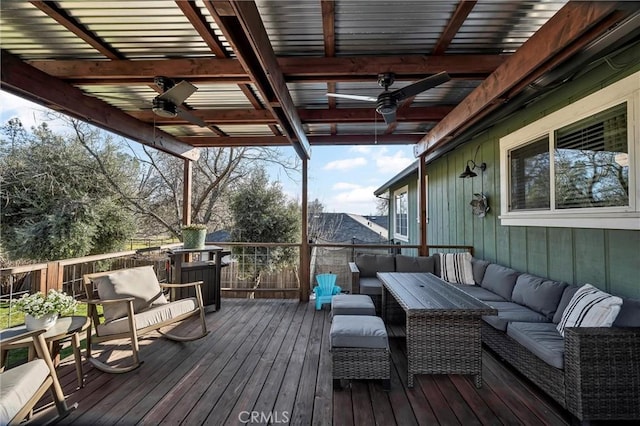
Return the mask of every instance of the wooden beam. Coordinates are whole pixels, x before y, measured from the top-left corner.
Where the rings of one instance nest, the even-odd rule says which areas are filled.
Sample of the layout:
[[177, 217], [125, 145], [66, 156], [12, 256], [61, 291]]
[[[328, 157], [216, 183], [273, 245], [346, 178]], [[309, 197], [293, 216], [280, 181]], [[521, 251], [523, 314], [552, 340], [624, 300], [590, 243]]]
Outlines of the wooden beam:
[[42, 61], [28, 61], [29, 64], [48, 74], [68, 81], [87, 84], [125, 84], [153, 82], [154, 77], [160, 75], [168, 76], [177, 79], [188, 79], [192, 82], [250, 82], [249, 77], [239, 61], [235, 59], [208, 59], [196, 58], [190, 59], [182, 58], [178, 59], [154, 60], [124, 60], [102, 61], [70, 60]]
[[458, 4], [447, 25], [443, 31], [432, 52], [433, 55], [443, 55], [462, 25], [477, 2], [478, 1], [473, 1], [462, 0]]
[[194, 147], [206, 148], [207, 147], [249, 147], [272, 146], [290, 146], [291, 144], [288, 138], [284, 136], [239, 136], [233, 137], [227, 136], [223, 137], [207, 136], [185, 136], [178, 138], [182, 141]]
[[[223, 16], [218, 14], [215, 7], [220, 3], [207, 0], [205, 4], [207, 8], [237, 55], [245, 70], [251, 77], [266, 103], [266, 108], [272, 111], [284, 133], [288, 137], [301, 158], [310, 158], [310, 147], [294, 104], [285, 82], [283, 75], [263, 24], [257, 7], [254, 2], [239, 1], [233, 0], [229, 2], [236, 16]], [[224, 6], [223, 13], [229, 13], [228, 7]]]
[[[308, 136], [308, 140], [312, 146], [366, 145], [411, 145], [417, 143], [423, 135], [417, 134], [403, 134], [381, 135], [366, 134], [364, 135], [330, 135]], [[178, 139], [194, 147], [206, 148], [207, 147], [233, 147], [246, 146], [250, 147], [267, 146], [287, 146], [291, 144], [286, 136], [229, 136], [225, 137], [207, 136], [183, 136]]]
[[[616, 2], [569, 2], [550, 19], [511, 56], [458, 105], [452, 112], [435, 126], [414, 148], [414, 155], [421, 156], [436, 149], [451, 139], [455, 132], [460, 131], [476, 122], [493, 109], [510, 90], [531, 75], [539, 68], [559, 54], [586, 32], [612, 13], [616, 6]], [[591, 39], [596, 39], [596, 34], [590, 34]]]
[[182, 211], [182, 224], [186, 226], [191, 224], [192, 208], [192, 190], [193, 164], [191, 160], [185, 159], [183, 166], [183, 188]]
[[98, 99], [84, 95], [82, 91], [31, 66], [23, 62], [17, 57], [4, 50], [0, 50], [1, 65], [0, 70], [3, 89], [42, 105], [57, 110], [63, 110], [66, 114], [90, 123], [125, 137], [145, 144], [176, 156], [193, 160], [197, 160], [200, 154], [198, 150], [181, 142], [171, 135], [138, 120]]
[[[288, 82], [304, 81], [313, 82], [365, 81], [376, 78], [381, 69], [395, 72], [398, 79], [414, 79], [445, 70], [455, 79], [479, 79], [487, 76], [506, 60], [507, 55], [461, 55], [439, 56], [415, 55], [397, 55], [399, 56], [305, 57], [279, 57], [277, 61]], [[216, 58], [178, 58], [171, 59], [94, 61], [96, 60], [59, 60], [51, 61], [35, 60], [28, 63], [46, 73], [72, 83], [93, 84], [120, 84], [147, 83], [160, 74], [177, 79], [188, 79], [192, 82], [229, 83], [247, 83], [252, 81], [238, 59]]]
[[[277, 122], [269, 110], [234, 109], [228, 110], [210, 109], [208, 110], [194, 110], [190, 112], [207, 123], [220, 125], [263, 124], [273, 124]], [[298, 114], [303, 123], [363, 123], [381, 121], [375, 117], [375, 112], [373, 108], [340, 108], [338, 109], [299, 109]], [[437, 106], [433, 107], [410, 107], [398, 109], [397, 118], [398, 122], [438, 122], [453, 110], [454, 106]], [[138, 120], [159, 125], [183, 125], [190, 123], [179, 117], [170, 118], [157, 116], [151, 111], [146, 110], [142, 111], [128, 111], [127, 113]]]
[[179, 0], [175, 2], [182, 12], [210, 49], [218, 58], [226, 58], [228, 55], [218, 37], [214, 34], [206, 20], [195, 3], [190, 1]]
[[508, 56], [502, 55], [459, 55], [439, 56], [417, 55], [375, 56], [366, 56], [314, 57], [282, 57], [277, 60], [288, 81], [298, 81], [307, 79], [314, 82], [321, 75], [324, 81], [331, 81], [333, 77], [336, 81], [347, 80], [354, 77], [376, 77], [380, 72], [391, 71], [395, 73], [397, 80], [419, 78], [446, 70], [452, 78], [483, 78], [492, 72], [505, 61]]
[[321, 0], [322, 19], [323, 25], [324, 43], [325, 57], [334, 57], [336, 52], [335, 49], [335, 4], [334, 0]]
[[429, 256], [429, 250], [427, 240], [427, 232], [428, 228], [427, 219], [427, 203], [426, 196], [427, 192], [426, 163], [426, 157], [424, 156], [419, 157], [418, 172], [418, 182], [419, 216], [418, 218], [419, 222], [419, 242], [420, 246], [419, 251], [419, 256]]
[[79, 23], [65, 11], [57, 6], [54, 2], [36, 1], [29, 2], [70, 31], [75, 35], [87, 43], [106, 57], [110, 59], [124, 59], [122, 55]]

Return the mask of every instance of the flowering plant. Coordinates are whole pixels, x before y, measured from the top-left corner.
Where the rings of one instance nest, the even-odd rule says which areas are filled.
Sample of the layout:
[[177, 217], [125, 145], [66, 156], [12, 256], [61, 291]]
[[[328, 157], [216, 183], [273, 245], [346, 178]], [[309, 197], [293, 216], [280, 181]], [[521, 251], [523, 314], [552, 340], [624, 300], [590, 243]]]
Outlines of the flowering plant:
[[208, 227], [204, 224], [197, 224], [193, 223], [195, 224], [186, 225], [182, 226], [182, 229], [185, 230], [206, 230], [207, 228]]
[[46, 295], [40, 292], [29, 295], [24, 295], [19, 299], [14, 301], [13, 305], [16, 309], [21, 311], [36, 318], [40, 318], [45, 315], [56, 313], [60, 315], [75, 312], [78, 302], [71, 296], [67, 295], [63, 292], [51, 289]]

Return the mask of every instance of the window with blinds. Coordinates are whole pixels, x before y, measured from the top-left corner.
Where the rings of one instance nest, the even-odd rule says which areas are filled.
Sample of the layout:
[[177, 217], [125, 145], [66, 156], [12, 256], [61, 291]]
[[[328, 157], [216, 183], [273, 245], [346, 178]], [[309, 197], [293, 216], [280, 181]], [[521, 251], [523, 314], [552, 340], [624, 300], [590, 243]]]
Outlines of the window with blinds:
[[555, 208], [560, 209], [623, 206], [629, 205], [629, 171], [627, 129], [627, 104], [623, 103], [555, 131], [554, 165], [555, 169]]
[[550, 186], [549, 175], [550, 169], [549, 138], [546, 136], [531, 143], [510, 151], [509, 155], [510, 161], [510, 176], [511, 182], [510, 211], [550, 209]]

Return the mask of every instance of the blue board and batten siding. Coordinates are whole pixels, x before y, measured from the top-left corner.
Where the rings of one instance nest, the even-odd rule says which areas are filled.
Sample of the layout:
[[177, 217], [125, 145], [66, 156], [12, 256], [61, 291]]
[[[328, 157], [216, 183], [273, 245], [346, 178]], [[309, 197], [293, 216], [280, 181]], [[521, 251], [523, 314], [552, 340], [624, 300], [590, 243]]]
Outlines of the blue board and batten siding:
[[[428, 244], [461, 244], [474, 246], [474, 256], [537, 275], [576, 284], [591, 283], [607, 291], [627, 297], [640, 298], [640, 231], [632, 230], [502, 226], [498, 217], [500, 213], [500, 160], [499, 139], [504, 136], [620, 79], [640, 70], [640, 49], [630, 49], [614, 58], [616, 64], [627, 64], [625, 70], [614, 70], [606, 64], [602, 64], [560, 88], [552, 94], [516, 114], [460, 147], [427, 165], [428, 185]], [[406, 180], [395, 185], [390, 190], [409, 184], [409, 208], [410, 244], [418, 244], [416, 174], [412, 174]], [[485, 218], [475, 217], [469, 204], [474, 194], [482, 192], [487, 196], [491, 209]], [[467, 160], [472, 159], [479, 146], [476, 163], [486, 162], [488, 167], [484, 174], [477, 169], [478, 177], [461, 179], [457, 176], [464, 170]]]

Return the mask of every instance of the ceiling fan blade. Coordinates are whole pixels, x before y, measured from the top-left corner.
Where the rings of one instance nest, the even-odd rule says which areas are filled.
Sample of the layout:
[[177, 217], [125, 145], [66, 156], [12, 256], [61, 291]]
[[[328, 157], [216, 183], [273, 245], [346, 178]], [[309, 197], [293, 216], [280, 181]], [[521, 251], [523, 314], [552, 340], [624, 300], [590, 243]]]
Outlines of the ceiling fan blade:
[[395, 122], [396, 122], [396, 111], [392, 111], [390, 112], [382, 113], [382, 115], [386, 124], [389, 125]]
[[177, 110], [177, 116], [181, 117], [183, 119], [188, 121], [201, 127], [207, 127], [207, 124], [201, 119], [190, 112], [182, 108], [178, 107]]
[[397, 101], [401, 101], [410, 97], [415, 96], [422, 92], [444, 83], [450, 80], [448, 73], [444, 71], [423, 79], [404, 87], [391, 92], [391, 96]]
[[348, 99], [355, 100], [371, 102], [377, 102], [377, 98], [372, 97], [355, 95], [341, 94], [331, 93], [327, 93], [326, 96], [331, 97]]
[[199, 89], [192, 84], [184, 80], [182, 81], [158, 96], [158, 98], [163, 100], [167, 100], [171, 102], [176, 105], [180, 105], [190, 96]]

